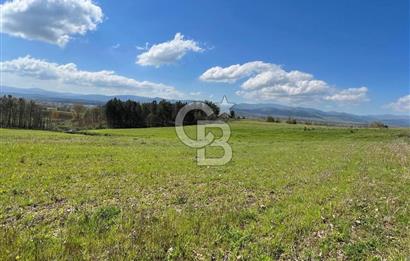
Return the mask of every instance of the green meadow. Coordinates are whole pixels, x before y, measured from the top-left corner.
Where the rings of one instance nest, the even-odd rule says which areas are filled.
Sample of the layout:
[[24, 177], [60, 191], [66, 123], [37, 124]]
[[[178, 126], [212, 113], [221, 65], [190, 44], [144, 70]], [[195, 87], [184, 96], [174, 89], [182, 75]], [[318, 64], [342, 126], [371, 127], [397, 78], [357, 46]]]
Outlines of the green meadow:
[[[1, 158], [0, 171], [0, 260], [47, 260], [51, 259], [88, 260], [164, 260], [216, 260], [357, 259], [410, 259], [410, 129], [380, 129], [328, 127], [295, 125], [249, 121], [234, 121], [230, 123], [232, 131], [230, 141], [233, 151], [233, 160], [224, 166], [196, 166], [196, 150], [188, 147], [177, 139], [174, 128], [120, 129], [95, 130], [77, 134], [43, 131], [0, 129]], [[217, 156], [221, 152], [217, 149], [208, 153]], [[187, 132], [195, 133], [195, 127], [187, 127]]]

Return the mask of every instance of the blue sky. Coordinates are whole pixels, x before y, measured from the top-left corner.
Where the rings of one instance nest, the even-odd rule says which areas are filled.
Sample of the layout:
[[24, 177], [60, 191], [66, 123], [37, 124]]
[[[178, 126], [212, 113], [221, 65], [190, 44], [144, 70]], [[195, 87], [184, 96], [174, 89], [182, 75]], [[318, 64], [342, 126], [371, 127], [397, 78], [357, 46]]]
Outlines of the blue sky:
[[[69, 0], [79, 7], [73, 11], [62, 5], [47, 7], [48, 1], [35, 0], [23, 11], [17, 11], [16, 1], [1, 1], [5, 9], [2, 25], [2, 84], [21, 88], [36, 87], [57, 91], [84, 93], [152, 95], [169, 98], [206, 99], [218, 101], [225, 94], [231, 102], [275, 103], [365, 114], [388, 113], [409, 113], [410, 102], [409, 63], [409, 15], [410, 9], [408, 0], [336, 1], [313, 0], [237, 1], [144, 1], [95, 1]], [[64, 16], [66, 24], [72, 23], [80, 29], [73, 29], [55, 21]], [[101, 71], [114, 71], [114, 80], [110, 75], [93, 73]], [[75, 64], [75, 77], [68, 76], [73, 67], [61, 65]], [[138, 63], [138, 55], [144, 54], [146, 59]], [[180, 41], [172, 41], [177, 33], [181, 34]], [[47, 24], [51, 24], [52, 32], [46, 32]], [[95, 22], [89, 23], [90, 16]]]

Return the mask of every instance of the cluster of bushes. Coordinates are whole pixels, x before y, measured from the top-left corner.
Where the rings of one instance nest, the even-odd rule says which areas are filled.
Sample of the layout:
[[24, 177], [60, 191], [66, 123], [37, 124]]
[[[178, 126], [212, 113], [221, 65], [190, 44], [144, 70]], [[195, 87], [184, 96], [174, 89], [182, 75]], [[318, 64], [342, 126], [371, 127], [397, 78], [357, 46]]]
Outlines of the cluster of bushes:
[[297, 120], [293, 118], [289, 117], [286, 121], [287, 124], [297, 124]]
[[385, 124], [381, 122], [376, 121], [369, 124], [370, 129], [371, 128], [388, 128], [388, 125], [385, 125]]
[[[271, 116], [268, 116], [266, 120], [268, 122], [279, 123], [281, 122], [280, 118], [275, 118]], [[297, 124], [297, 120], [293, 118], [289, 117], [285, 122], [288, 124]]]
[[280, 123], [281, 122], [279, 118], [275, 118], [271, 116], [268, 116], [266, 120], [267, 122]]

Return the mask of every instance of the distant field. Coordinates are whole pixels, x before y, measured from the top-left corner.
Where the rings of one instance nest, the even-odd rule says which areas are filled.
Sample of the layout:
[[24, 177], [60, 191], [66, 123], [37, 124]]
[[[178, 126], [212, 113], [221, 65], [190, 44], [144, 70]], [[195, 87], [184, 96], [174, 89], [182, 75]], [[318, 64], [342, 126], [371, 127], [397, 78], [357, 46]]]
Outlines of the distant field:
[[[174, 128], [163, 128], [89, 131], [94, 135], [67, 134], [54, 132], [0, 129], [1, 159], [0, 170], [0, 260], [87, 259], [163, 259], [192, 260], [280, 259], [335, 258], [344, 259], [383, 258], [410, 259], [410, 129], [358, 129], [317, 127], [305, 132], [304, 126], [258, 122], [241, 121], [231, 123], [233, 158], [228, 165], [217, 167], [197, 167], [195, 150], [185, 146], [176, 137]], [[195, 127], [188, 127], [193, 134]]]

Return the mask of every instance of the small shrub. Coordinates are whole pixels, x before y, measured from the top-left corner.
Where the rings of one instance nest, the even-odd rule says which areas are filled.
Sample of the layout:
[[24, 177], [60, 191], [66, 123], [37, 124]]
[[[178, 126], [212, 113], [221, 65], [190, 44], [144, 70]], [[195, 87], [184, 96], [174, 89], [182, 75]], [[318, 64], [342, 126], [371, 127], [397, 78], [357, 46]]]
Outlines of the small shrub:
[[103, 207], [97, 210], [96, 214], [95, 212], [95, 217], [100, 220], [105, 221], [110, 221], [120, 213], [120, 211], [118, 208], [111, 206], [107, 206], [109, 207]]
[[109, 230], [111, 226], [115, 224], [115, 220], [120, 213], [121, 211], [117, 207], [111, 206], [105, 206], [107, 207], [102, 207], [98, 209], [93, 213], [84, 213], [84, 214], [79, 223], [83, 226], [83, 228], [87, 230], [92, 231], [99, 233], [103, 233]]
[[370, 129], [371, 128], [388, 128], [388, 126], [381, 122], [376, 121], [369, 124]]
[[271, 116], [268, 116], [266, 120], [268, 122], [280, 123], [281, 122], [279, 118], [275, 118]]
[[294, 119], [290, 117], [289, 117], [287, 121], [285, 122], [288, 124], [297, 124], [297, 123], [296, 119]]
[[312, 127], [304, 126], [304, 131], [311, 131], [316, 129]]

